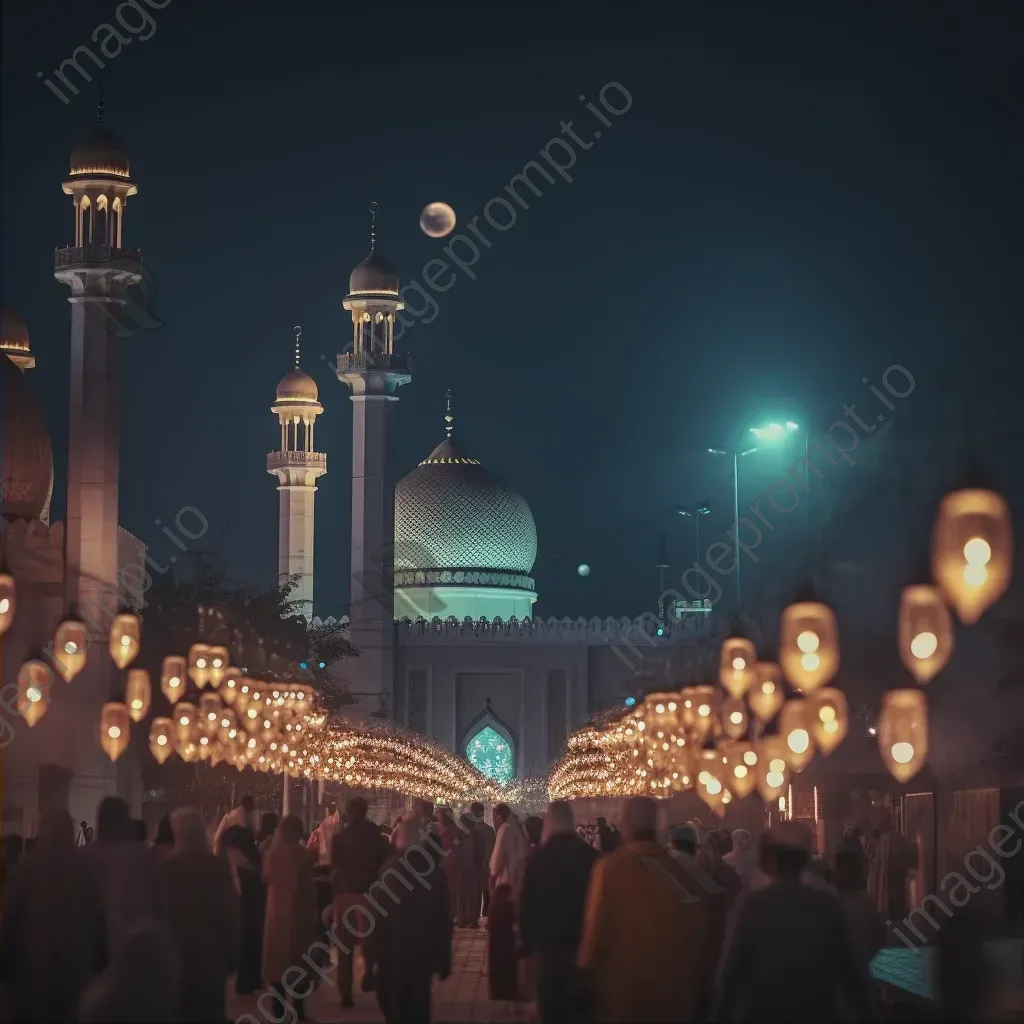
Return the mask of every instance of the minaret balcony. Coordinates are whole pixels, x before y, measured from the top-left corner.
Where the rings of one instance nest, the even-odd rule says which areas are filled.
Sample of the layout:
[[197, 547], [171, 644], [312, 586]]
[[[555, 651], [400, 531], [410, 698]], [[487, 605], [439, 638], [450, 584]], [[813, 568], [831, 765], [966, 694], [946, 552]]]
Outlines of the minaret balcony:
[[327, 458], [327, 453], [302, 451], [277, 451], [267, 455], [267, 471], [272, 472], [277, 469], [298, 468], [316, 469], [326, 472]]
[[85, 246], [57, 248], [54, 252], [54, 264], [55, 270], [81, 266], [92, 266], [108, 264], [141, 264], [141, 252], [137, 249], [128, 249], [99, 244], [89, 244]]
[[341, 376], [350, 373], [373, 372], [381, 371], [402, 374], [410, 374], [412, 369], [410, 356], [406, 354], [389, 353], [378, 351], [366, 351], [358, 353], [347, 353], [339, 355], [337, 362], [337, 375]]

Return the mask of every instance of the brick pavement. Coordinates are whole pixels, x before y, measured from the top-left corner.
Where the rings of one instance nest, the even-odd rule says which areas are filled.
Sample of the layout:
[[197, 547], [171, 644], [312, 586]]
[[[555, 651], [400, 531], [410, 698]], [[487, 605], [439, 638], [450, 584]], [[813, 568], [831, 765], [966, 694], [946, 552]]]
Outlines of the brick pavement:
[[[530, 1022], [536, 1020], [531, 1004], [489, 1000], [486, 968], [487, 931], [481, 927], [477, 929], [456, 929], [453, 946], [453, 968], [450, 977], [443, 982], [435, 981], [432, 1011], [433, 1022]], [[323, 1024], [383, 1022], [374, 993], [362, 993], [359, 984], [362, 972], [361, 957], [356, 955], [355, 1007], [342, 1011], [336, 985], [322, 983], [307, 1001], [306, 1012], [310, 1019]], [[263, 1003], [270, 1015], [261, 1012], [257, 996], [237, 996], [231, 986], [228, 1000], [228, 1018], [234, 1022], [243, 1014], [250, 1014], [262, 1024], [270, 1024], [281, 1019], [280, 1007], [276, 1000], [264, 999]]]

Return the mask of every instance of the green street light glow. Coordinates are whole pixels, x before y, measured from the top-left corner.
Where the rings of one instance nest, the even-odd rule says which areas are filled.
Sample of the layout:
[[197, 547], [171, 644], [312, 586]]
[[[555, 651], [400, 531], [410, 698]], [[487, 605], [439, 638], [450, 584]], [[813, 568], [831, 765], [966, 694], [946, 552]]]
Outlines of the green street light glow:
[[772, 422], [762, 427], [754, 427], [750, 428], [750, 432], [761, 441], [770, 442], [779, 441], [785, 434], [799, 429], [799, 424], [789, 419], [784, 425], [776, 422]]

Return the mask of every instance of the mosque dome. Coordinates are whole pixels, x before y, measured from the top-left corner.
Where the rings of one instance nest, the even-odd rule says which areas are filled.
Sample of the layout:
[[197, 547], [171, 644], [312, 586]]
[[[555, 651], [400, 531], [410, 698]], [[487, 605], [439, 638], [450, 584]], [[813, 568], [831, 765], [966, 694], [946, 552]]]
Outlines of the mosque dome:
[[6, 519], [40, 519], [47, 505], [52, 484], [52, 446], [42, 410], [29, 392], [22, 374], [9, 358], [0, 358], [1, 390], [0, 415], [2, 419], [2, 464], [0, 468], [0, 514]]
[[109, 174], [130, 178], [130, 163], [126, 148], [117, 137], [102, 125], [98, 124], [89, 135], [73, 148], [70, 160], [70, 174], [75, 175], [91, 173]]
[[370, 255], [357, 265], [350, 275], [349, 290], [350, 294], [367, 293], [398, 295], [399, 283], [397, 271], [373, 250]]
[[457, 442], [448, 436], [419, 466], [397, 483], [395, 501], [395, 569], [405, 571], [460, 571], [523, 575], [531, 573], [537, 554], [537, 532], [532, 512], [521, 495], [497, 481], [477, 460], [466, 454]]
[[15, 311], [4, 308], [0, 322], [0, 352], [6, 353], [13, 362], [22, 369], [29, 369], [35, 366], [35, 359], [30, 350], [30, 341], [27, 327], [21, 317]]
[[281, 380], [277, 388], [276, 397], [278, 401], [299, 401], [318, 402], [318, 389], [314, 380], [297, 366]]

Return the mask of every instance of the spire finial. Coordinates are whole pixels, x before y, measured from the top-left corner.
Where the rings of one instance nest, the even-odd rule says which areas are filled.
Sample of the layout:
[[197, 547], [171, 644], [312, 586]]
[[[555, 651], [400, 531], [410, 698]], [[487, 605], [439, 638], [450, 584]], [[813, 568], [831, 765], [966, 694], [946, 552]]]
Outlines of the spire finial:
[[446, 403], [445, 424], [446, 438], [450, 439], [452, 435], [454, 418], [451, 407], [451, 390], [446, 390]]
[[295, 334], [295, 368], [300, 369], [300, 340], [302, 332], [301, 326], [295, 326], [293, 330]]
[[375, 250], [376, 237], [375, 230], [375, 219], [379, 207], [377, 202], [375, 201], [370, 203], [368, 208], [371, 215], [370, 238], [370, 253], [373, 254]]

